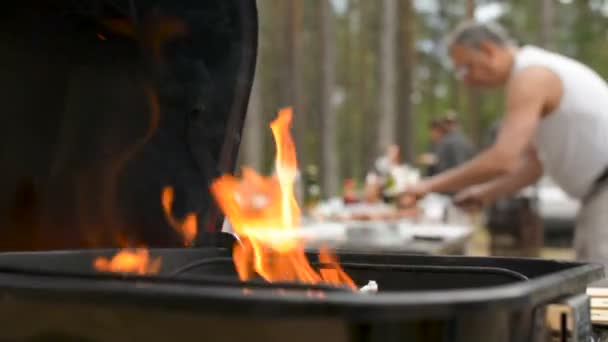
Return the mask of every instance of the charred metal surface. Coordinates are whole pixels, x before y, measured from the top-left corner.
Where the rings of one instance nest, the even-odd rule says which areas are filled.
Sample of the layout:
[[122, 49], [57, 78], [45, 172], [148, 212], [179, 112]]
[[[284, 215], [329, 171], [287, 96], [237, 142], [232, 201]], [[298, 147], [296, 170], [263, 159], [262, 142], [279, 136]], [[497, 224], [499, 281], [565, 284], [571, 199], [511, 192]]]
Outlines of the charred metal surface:
[[0, 23], [0, 80], [2, 84], [0, 122], [0, 249], [7, 250], [97, 247], [144, 243], [151, 246], [180, 246], [181, 240], [167, 224], [161, 209], [160, 195], [164, 185], [175, 188], [175, 217], [196, 211], [202, 221], [212, 212], [212, 202], [207, 190], [211, 178], [233, 168], [252, 81], [257, 41], [257, 17], [254, 0], [196, 1], [113, 1], [23, 0], [4, 6]]
[[[373, 279], [378, 281], [381, 291], [372, 295], [346, 290], [323, 290], [323, 296], [311, 296], [304, 284], [290, 288], [275, 284], [245, 285], [238, 280], [229, 249], [151, 249], [151, 255], [162, 258], [162, 269], [160, 275], [140, 277], [98, 273], [92, 270], [93, 258], [102, 255], [113, 255], [116, 250], [96, 250], [31, 253], [0, 253], [0, 322], [4, 322], [0, 337], [24, 340], [31, 338], [70, 337], [98, 341], [190, 339], [220, 341], [324, 341], [381, 342], [402, 341], [509, 342], [542, 341], [553, 332], [560, 332], [560, 324], [548, 324], [546, 313], [552, 310], [565, 308], [570, 315], [564, 321], [580, 339], [590, 334], [589, 321], [578, 308], [587, 285], [602, 276], [602, 266], [571, 262], [519, 259], [418, 256], [411, 255], [345, 254], [339, 255], [342, 266], [359, 287]], [[321, 267], [312, 253], [309, 258], [315, 267]], [[196, 263], [201, 267], [185, 267]], [[497, 274], [498, 269], [509, 271]]]

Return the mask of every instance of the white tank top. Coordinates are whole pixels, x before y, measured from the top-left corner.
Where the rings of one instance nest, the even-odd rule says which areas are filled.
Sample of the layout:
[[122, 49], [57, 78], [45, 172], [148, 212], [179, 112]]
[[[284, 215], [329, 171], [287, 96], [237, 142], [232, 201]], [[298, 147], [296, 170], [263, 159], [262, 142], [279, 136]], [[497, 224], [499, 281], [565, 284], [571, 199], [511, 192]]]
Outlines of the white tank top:
[[548, 68], [560, 78], [563, 91], [562, 99], [557, 108], [542, 119], [535, 136], [534, 142], [545, 172], [566, 192], [574, 198], [580, 198], [589, 192], [594, 182], [608, 166], [608, 85], [599, 75], [585, 65], [567, 57], [532, 46], [524, 46], [516, 54], [512, 75], [529, 66], [540, 66]]

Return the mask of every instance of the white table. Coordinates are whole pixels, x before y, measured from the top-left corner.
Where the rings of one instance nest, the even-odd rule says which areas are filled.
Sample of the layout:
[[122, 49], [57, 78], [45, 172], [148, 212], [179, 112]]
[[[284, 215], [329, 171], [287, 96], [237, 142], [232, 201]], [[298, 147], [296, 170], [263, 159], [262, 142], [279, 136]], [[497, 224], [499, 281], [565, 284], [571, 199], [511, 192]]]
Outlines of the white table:
[[306, 246], [310, 248], [317, 248], [323, 246], [327, 246], [333, 249], [355, 251], [393, 252], [423, 254], [465, 254], [466, 246], [472, 235], [474, 229], [470, 226], [441, 223], [416, 223], [405, 220], [395, 222], [379, 221], [351, 222], [309, 222], [299, 229], [298, 233], [306, 242]]

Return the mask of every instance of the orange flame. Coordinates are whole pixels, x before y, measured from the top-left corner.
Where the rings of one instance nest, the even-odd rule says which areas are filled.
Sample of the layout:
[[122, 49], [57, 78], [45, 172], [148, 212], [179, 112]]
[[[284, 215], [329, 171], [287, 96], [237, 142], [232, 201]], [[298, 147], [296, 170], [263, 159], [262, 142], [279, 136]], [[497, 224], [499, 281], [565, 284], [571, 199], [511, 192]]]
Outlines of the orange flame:
[[[139, 248], [133, 251], [127, 249], [123, 249], [110, 259], [103, 257], [97, 257], [94, 261], [94, 268], [98, 271], [105, 272], [128, 273], [134, 273], [142, 275], [159, 273], [161, 263], [161, 257], [150, 259], [149, 252], [146, 248]], [[162, 192], [161, 201], [166, 217], [170, 224], [176, 231], [182, 235], [185, 246], [191, 245], [197, 233], [197, 219], [195, 214], [188, 214], [184, 220], [180, 221], [174, 218], [172, 214], [172, 210], [174, 194], [172, 187], [165, 187]], [[124, 236], [119, 235], [118, 238], [121, 245], [126, 246], [130, 244]]]
[[147, 249], [137, 249], [135, 250], [123, 250], [110, 259], [103, 257], [96, 258], [94, 262], [94, 266], [96, 270], [104, 272], [127, 273], [135, 273], [141, 275], [159, 273], [161, 262], [161, 257], [151, 258]]
[[184, 245], [187, 247], [191, 245], [197, 233], [197, 219], [196, 214], [191, 213], [187, 215], [183, 221], [179, 221], [173, 217], [172, 212], [174, 193], [173, 189], [170, 187], [164, 187], [161, 200], [164, 212], [167, 219], [170, 225], [183, 237]]
[[322, 282], [337, 285], [344, 285], [356, 290], [356, 285], [337, 263], [337, 258], [326, 250], [320, 252], [320, 262], [331, 264], [320, 271], [316, 271], [310, 264], [305, 254], [303, 245], [296, 235], [301, 213], [296, 201], [293, 188], [297, 170], [295, 145], [289, 131], [289, 127], [292, 120], [292, 108], [285, 108], [280, 111], [276, 120], [270, 126], [275, 140], [277, 151], [275, 168], [277, 173], [272, 177], [262, 177], [250, 168], [243, 168], [242, 180], [230, 175], [224, 175], [214, 181], [211, 186], [211, 191], [222, 210], [243, 242], [235, 247], [233, 255], [236, 268], [241, 280], [249, 280], [257, 274], [269, 282], [286, 281], [317, 284]]

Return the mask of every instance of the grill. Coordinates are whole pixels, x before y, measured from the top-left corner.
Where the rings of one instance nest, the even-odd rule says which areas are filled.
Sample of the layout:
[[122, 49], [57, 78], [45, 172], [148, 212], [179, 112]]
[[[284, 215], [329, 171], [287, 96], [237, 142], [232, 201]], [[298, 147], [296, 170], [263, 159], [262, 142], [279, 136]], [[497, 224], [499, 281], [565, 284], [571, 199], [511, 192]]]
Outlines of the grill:
[[[22, 0], [3, 7], [4, 18], [0, 23], [0, 80], [3, 84], [0, 136], [2, 174], [0, 185], [0, 293], [0, 339], [12, 341], [173, 341], [370, 341], [583, 341], [590, 336], [588, 300], [584, 295], [586, 285], [602, 276], [601, 265], [529, 259], [447, 257], [371, 252], [365, 253], [339, 252], [340, 263], [360, 288], [372, 279], [379, 284], [379, 293], [362, 293], [324, 284], [267, 283], [258, 278], [244, 283], [237, 278], [230, 251], [236, 241], [219, 232], [223, 219], [205, 189], [216, 176], [233, 171], [256, 62], [257, 14], [254, 0], [185, 1]], [[125, 245], [146, 244], [152, 256], [163, 258], [160, 274], [144, 276], [108, 274], [93, 271], [94, 258], [114, 255]], [[184, 242], [166, 221], [158, 196], [167, 184], [175, 190], [174, 216], [197, 213], [199, 235], [194, 248], [176, 248]], [[314, 268], [325, 268], [311, 249], [309, 257]]]
[[[583, 294], [587, 284], [602, 275], [601, 266], [558, 261], [501, 258], [448, 257], [380, 254], [342, 254], [339, 261], [360, 287], [374, 279], [379, 285], [379, 293], [361, 293], [327, 285], [269, 284], [257, 279], [243, 284], [236, 275], [229, 248], [210, 247], [197, 249], [154, 249], [152, 255], [162, 257], [163, 265], [160, 273], [154, 276], [127, 276], [95, 273], [91, 266], [94, 258], [100, 255], [112, 255], [116, 250], [96, 250], [6, 253], [0, 256], [0, 312], [11, 322], [2, 329], [2, 336], [18, 339], [58, 336], [67, 339], [99, 341], [106, 340], [147, 340], [151, 341], [203, 339], [217, 341], [313, 341], [543, 341], [550, 336], [568, 335], [581, 341], [590, 334], [589, 310]], [[311, 254], [311, 263], [318, 268], [325, 267]], [[551, 325], [551, 315], [558, 313], [556, 326]], [[586, 307], [586, 315], [572, 311]]]

